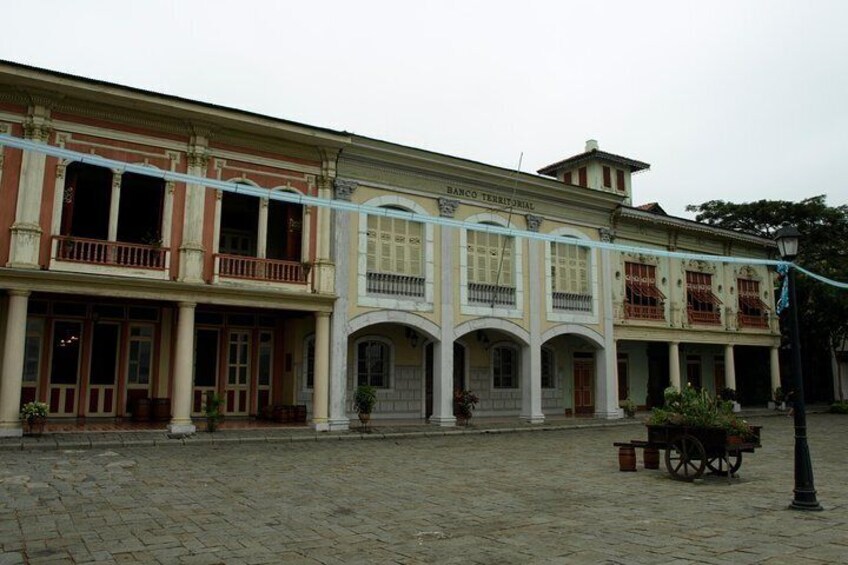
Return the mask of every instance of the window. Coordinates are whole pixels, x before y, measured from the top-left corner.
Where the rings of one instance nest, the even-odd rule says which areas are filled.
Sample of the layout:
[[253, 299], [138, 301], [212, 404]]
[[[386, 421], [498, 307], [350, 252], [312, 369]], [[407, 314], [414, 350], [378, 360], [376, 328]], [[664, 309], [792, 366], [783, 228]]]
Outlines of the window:
[[578, 169], [579, 185], [585, 187], [589, 186], [588, 185], [587, 174], [587, 167], [581, 167]]
[[505, 345], [492, 347], [493, 388], [500, 389], [513, 389], [518, 387], [518, 377], [517, 373], [518, 363], [518, 352], [514, 347]]
[[687, 383], [694, 388], [699, 389], [702, 387], [701, 365], [701, 357], [696, 355], [691, 355], [687, 357], [686, 365]]
[[307, 389], [312, 389], [314, 386], [315, 352], [315, 341], [314, 336], [307, 338], [305, 345], [304, 358], [305, 381]]
[[760, 298], [759, 285], [758, 281], [746, 279], [737, 279], [738, 297], [738, 319], [740, 327], [755, 327], [768, 328], [768, 307]]
[[512, 237], [480, 231], [467, 230], [467, 272], [469, 296], [469, 302], [497, 305], [515, 305], [514, 262], [513, 256], [514, 241]]
[[718, 306], [722, 302], [712, 293], [711, 280], [711, 275], [706, 273], [686, 271], [687, 293], [687, 309], [689, 322], [695, 324], [721, 324], [721, 318]]
[[565, 310], [592, 311], [592, 299], [590, 287], [590, 275], [589, 248], [565, 243], [552, 242], [550, 247], [551, 257], [550, 268], [551, 272], [552, 300], [554, 309]]
[[270, 332], [261, 332], [259, 338], [258, 367], [258, 386], [263, 387], [269, 387], [271, 383], [272, 369], [273, 334]]
[[611, 170], [610, 167], [604, 166], [603, 169], [603, 183], [605, 188], [611, 188], [612, 186]]
[[619, 192], [626, 192], [625, 171], [618, 169], [616, 171], [616, 187]]
[[551, 389], [555, 388], [555, 369], [554, 352], [549, 348], [545, 347], [541, 349], [541, 388], [546, 389]]
[[424, 227], [421, 223], [401, 219], [372, 215], [367, 217], [367, 290], [369, 294], [383, 294], [424, 297], [425, 283], [423, 267], [423, 235]]
[[375, 340], [366, 340], [358, 343], [357, 348], [357, 385], [368, 385], [379, 388], [389, 388], [389, 365], [390, 349], [388, 344], [384, 342]]
[[625, 267], [625, 317], [636, 319], [665, 320], [664, 305], [665, 295], [656, 287], [656, 267], [652, 265], [626, 262]]
[[249, 368], [250, 333], [246, 331], [231, 331], [229, 337], [228, 372], [228, 377], [227, 384], [233, 386], [246, 386], [248, 382]]
[[40, 371], [40, 365], [43, 323], [43, 319], [28, 319], [26, 327], [26, 335], [24, 349], [24, 357], [23, 382], [32, 384], [37, 383]]
[[130, 327], [129, 346], [128, 373], [128, 384], [133, 385], [148, 385], [150, 381], [152, 363], [153, 341], [153, 327], [145, 325], [133, 325]]
[[564, 184], [571, 185], [572, 183], [572, 173], [573, 172], [569, 171], [564, 173], [563, 180]]

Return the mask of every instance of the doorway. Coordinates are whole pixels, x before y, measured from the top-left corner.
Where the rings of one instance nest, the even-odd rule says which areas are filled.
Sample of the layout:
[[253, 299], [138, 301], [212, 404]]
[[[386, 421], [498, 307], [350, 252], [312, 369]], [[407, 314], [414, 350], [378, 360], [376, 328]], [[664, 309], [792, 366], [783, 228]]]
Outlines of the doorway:
[[594, 385], [595, 363], [594, 354], [576, 352], [574, 355], [573, 367], [574, 381], [574, 400], [575, 414], [594, 414]]

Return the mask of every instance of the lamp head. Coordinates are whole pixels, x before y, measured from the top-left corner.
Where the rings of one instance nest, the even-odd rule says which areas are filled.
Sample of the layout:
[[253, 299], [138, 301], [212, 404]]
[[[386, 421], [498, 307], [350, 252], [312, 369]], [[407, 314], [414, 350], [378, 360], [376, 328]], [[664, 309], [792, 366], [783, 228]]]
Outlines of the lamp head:
[[779, 252], [782, 258], [786, 261], [792, 261], [797, 257], [799, 247], [800, 233], [796, 227], [789, 225], [785, 225], [775, 232], [775, 239], [777, 243]]

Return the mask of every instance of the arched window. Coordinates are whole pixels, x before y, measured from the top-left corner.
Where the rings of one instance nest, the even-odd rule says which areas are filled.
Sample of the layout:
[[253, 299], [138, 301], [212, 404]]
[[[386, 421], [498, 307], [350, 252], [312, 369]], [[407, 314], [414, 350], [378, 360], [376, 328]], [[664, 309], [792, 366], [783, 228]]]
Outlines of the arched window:
[[592, 298], [590, 278], [590, 250], [585, 247], [563, 242], [550, 242], [550, 261], [552, 301], [554, 309], [563, 310], [592, 311]]
[[356, 353], [357, 385], [368, 385], [378, 388], [389, 388], [390, 374], [390, 347], [387, 342], [373, 338], [360, 340], [356, 346]]
[[[367, 218], [367, 270], [366, 277], [368, 294], [424, 298], [425, 294], [424, 249], [424, 227], [421, 223], [402, 219], [370, 214]], [[386, 205], [386, 208], [401, 210], [401, 208]]]
[[514, 389], [518, 387], [518, 376], [519, 356], [517, 348], [513, 345], [503, 344], [493, 346], [491, 355], [493, 384], [493, 388], [498, 389]]
[[[467, 251], [467, 276], [469, 291], [468, 299], [470, 303], [515, 306], [515, 282], [514, 255], [515, 243], [513, 237], [470, 229], [466, 233]], [[496, 225], [489, 222], [482, 222], [481, 225]]]

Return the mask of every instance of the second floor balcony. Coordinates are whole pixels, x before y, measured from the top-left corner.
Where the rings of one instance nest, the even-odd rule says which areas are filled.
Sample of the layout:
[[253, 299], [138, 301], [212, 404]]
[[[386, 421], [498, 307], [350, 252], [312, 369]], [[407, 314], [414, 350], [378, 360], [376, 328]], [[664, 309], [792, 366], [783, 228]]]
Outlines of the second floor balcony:
[[496, 307], [515, 307], [516, 303], [516, 287], [468, 282], [468, 302], [472, 304], [481, 305], [486, 305]]
[[373, 272], [366, 272], [366, 290], [368, 294], [409, 298], [425, 298], [425, 277], [389, 273]]
[[124, 267], [134, 269], [141, 269], [165, 271], [170, 267], [170, 251], [165, 248], [158, 246], [91, 239], [72, 236], [53, 236], [52, 257], [57, 261], [106, 266]]
[[308, 279], [310, 265], [294, 261], [269, 259], [227, 254], [216, 254], [215, 259], [215, 272], [217, 277], [280, 283], [306, 284]]

